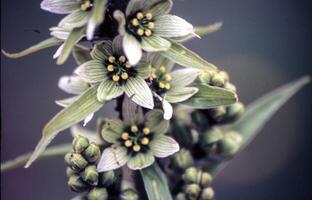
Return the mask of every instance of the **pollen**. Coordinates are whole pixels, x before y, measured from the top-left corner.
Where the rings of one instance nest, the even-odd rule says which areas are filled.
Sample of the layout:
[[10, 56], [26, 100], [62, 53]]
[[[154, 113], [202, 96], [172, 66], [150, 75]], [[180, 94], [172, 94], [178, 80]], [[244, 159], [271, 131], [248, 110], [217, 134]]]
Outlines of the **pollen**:
[[171, 87], [172, 86], [168, 83], [167, 84], [166, 82], [165, 87], [168, 91]]
[[110, 72], [114, 71], [114, 66], [112, 65], [108, 65], [107, 68], [108, 71]]
[[121, 136], [122, 139], [124, 140], [128, 140], [129, 138], [129, 134], [127, 132], [123, 132]]
[[166, 74], [165, 77], [166, 82], [167, 81], [171, 81], [172, 80], [172, 76], [170, 74]]
[[156, 26], [155, 25], [153, 22], [149, 22], [148, 24], [148, 28], [151, 29], [152, 29]]
[[145, 17], [146, 17], [147, 20], [151, 20], [153, 17], [152, 13], [146, 13]]
[[129, 75], [128, 77], [128, 74], [125, 72], [121, 74], [121, 78], [124, 80], [128, 79]]
[[112, 78], [114, 82], [115, 80], [115, 82], [119, 81], [120, 78], [119, 75], [113, 75], [113, 77]]
[[137, 28], [137, 33], [140, 37], [141, 36], [144, 34], [144, 30], [140, 28], [138, 30]]
[[144, 145], [148, 145], [149, 143], [149, 139], [146, 137], [144, 137], [141, 141], [142, 144]]
[[139, 152], [141, 150], [141, 146], [137, 144], [133, 146], [133, 149], [135, 152]]
[[130, 63], [128, 61], [125, 65], [127, 69], [128, 67], [128, 69], [132, 67]]
[[138, 12], [136, 16], [138, 20], [139, 19], [140, 20], [144, 18], [144, 16], [142, 12]]
[[114, 56], [109, 56], [108, 60], [110, 63], [114, 63], [116, 59], [115, 58]]
[[93, 6], [93, 4], [88, 0], [86, 1], [82, 4], [80, 5], [80, 9], [83, 11], [85, 11], [89, 8]]
[[150, 29], [146, 29], [145, 32], [146, 37], [147, 36], [151, 36], [152, 35], [152, 31]]
[[164, 89], [165, 87], [165, 83], [161, 82], [159, 82], [159, 88]]
[[124, 63], [125, 61], [126, 63], [126, 57], [124, 56], [120, 56], [119, 59], [119, 61]]
[[133, 144], [131, 140], [126, 140], [124, 143], [125, 146], [127, 147], [131, 147]]
[[132, 21], [132, 25], [134, 26], [138, 26], [139, 24], [139, 22], [137, 18], [134, 18]]
[[138, 127], [136, 125], [132, 125], [131, 128], [131, 132], [135, 133], [138, 132]]
[[166, 68], [163, 66], [162, 65], [159, 69], [161, 73], [165, 73], [166, 72]]
[[143, 133], [146, 135], [148, 135], [150, 133], [150, 129], [146, 127], [143, 129]]

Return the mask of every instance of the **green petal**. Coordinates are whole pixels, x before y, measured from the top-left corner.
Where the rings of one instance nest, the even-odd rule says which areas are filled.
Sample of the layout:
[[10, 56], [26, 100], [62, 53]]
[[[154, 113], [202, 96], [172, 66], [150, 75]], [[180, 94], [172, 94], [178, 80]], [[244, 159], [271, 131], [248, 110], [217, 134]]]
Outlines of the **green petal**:
[[143, 169], [144, 168], [149, 166], [153, 164], [155, 160], [154, 155], [149, 152], [145, 152], [147, 153], [139, 153], [132, 157], [130, 159], [127, 163], [127, 165], [130, 169], [135, 170]]
[[121, 10], [116, 10], [113, 15], [116, 20], [117, 21], [119, 26], [118, 27], [118, 31], [120, 35], [125, 35], [126, 33], [125, 27], [126, 23], [126, 20], [124, 15], [123, 12], [119, 11]]
[[59, 14], [67, 14], [80, 9], [80, 4], [82, 4], [78, 1], [68, 0], [43, 0], [40, 5], [41, 7], [41, 9], [54, 13]]
[[39, 43], [24, 50], [18, 53], [9, 53], [3, 50], [2, 49], [2, 53], [6, 56], [10, 58], [20, 58], [22, 57], [36, 52], [47, 48], [59, 45], [63, 43], [63, 41], [52, 37], [53, 38], [49, 38]]
[[50, 33], [51, 36], [53, 36], [58, 39], [62, 40], [66, 40], [68, 37], [71, 31], [71, 30], [66, 29], [61, 27], [52, 27], [48, 30], [52, 31]]
[[67, 107], [76, 101], [79, 97], [80, 96], [72, 96], [74, 97], [65, 98], [67, 99], [56, 100], [55, 103], [60, 106], [63, 107]]
[[100, 85], [99, 85], [97, 93], [97, 97], [100, 102], [107, 101], [109, 101], [117, 97], [118, 97], [124, 93], [124, 92], [123, 88], [119, 86], [116, 82], [112, 81], [113, 80], [104, 79]]
[[190, 98], [198, 92], [198, 89], [195, 87], [183, 87], [181, 88], [171, 89], [167, 92], [166, 93], [166, 100], [171, 103], [177, 103], [185, 101]]
[[92, 15], [88, 23], [87, 32], [87, 39], [90, 40], [93, 38], [95, 29], [96, 29], [96, 26], [100, 24], [104, 21], [106, 6], [107, 0], [95, 0], [94, 3], [94, 5], [92, 9]]
[[142, 53], [141, 46], [138, 40], [133, 36], [127, 33], [124, 35], [123, 42], [123, 49], [125, 53], [125, 54], [129, 61], [131, 65], [136, 65], [140, 60], [142, 56]]
[[171, 43], [167, 40], [161, 37], [154, 35], [147, 37], [143, 37], [141, 43], [141, 48], [146, 51], [149, 52], [165, 51], [169, 49], [171, 45]]
[[140, 61], [135, 67], [135, 68], [138, 72], [138, 76], [143, 77], [141, 78], [146, 79], [150, 74], [150, 64], [146, 62]]
[[103, 81], [106, 76], [106, 72], [104, 68], [103, 63], [97, 60], [91, 60], [79, 66], [75, 71], [75, 73], [81, 77], [84, 80], [89, 83], [95, 83]]
[[113, 147], [106, 148], [103, 153], [97, 166], [97, 171], [99, 172], [103, 172], [113, 170], [121, 167], [127, 163], [127, 162], [130, 158], [127, 154], [127, 149], [123, 147], [117, 146], [111, 146]]
[[103, 61], [107, 59], [107, 57], [113, 54], [112, 49], [112, 42], [108, 40], [105, 40], [100, 43], [98, 43], [96, 44], [91, 52], [91, 54], [92, 58], [98, 60]]
[[162, 66], [164, 66], [165, 67], [167, 72], [170, 72], [174, 65], [174, 62], [173, 62], [167, 58], [163, 56], [159, 53], [155, 52], [156, 53], [151, 53], [150, 52], [149, 57], [151, 61], [151, 64], [153, 68], [157, 68], [157, 69], [161, 67]]
[[193, 32], [193, 26], [189, 23], [183, 19], [177, 16], [173, 15], [165, 15], [158, 17], [155, 21], [155, 27], [153, 30], [154, 34], [158, 36], [165, 37], [178, 37], [187, 35]]
[[162, 100], [162, 107], [164, 112], [163, 116], [165, 120], [170, 120], [172, 118], [173, 114], [173, 108], [171, 104], [164, 98]]
[[162, 158], [167, 157], [179, 151], [179, 145], [173, 138], [166, 136], [162, 135], [158, 137], [151, 141], [150, 146], [151, 150], [156, 157], [158, 157]]
[[92, 60], [92, 58], [90, 54], [90, 49], [81, 45], [80, 46], [76, 45], [73, 49], [73, 53], [72, 51], [73, 57], [74, 57], [77, 64], [80, 65], [88, 61]]
[[124, 55], [123, 50], [123, 37], [120, 35], [119, 35], [115, 37], [112, 44], [112, 48], [114, 53], [118, 55]]
[[126, 16], [128, 16], [136, 12], [137, 11], [142, 10], [142, 5], [143, 7], [142, 0], [130, 0], [127, 6], [126, 11]]
[[68, 15], [59, 22], [58, 26], [67, 29], [72, 29], [76, 28], [81, 27], [87, 24], [88, 20], [90, 19], [91, 13], [91, 12], [84, 11], [78, 10]]
[[188, 85], [194, 82], [198, 75], [199, 71], [200, 70], [194, 69], [188, 68], [190, 69], [184, 69], [176, 70], [170, 73], [172, 77], [172, 89], [176, 88], [180, 88]]
[[78, 95], [82, 93], [89, 88], [89, 85], [78, 76], [73, 75], [71, 76], [63, 76], [59, 79], [58, 86], [61, 89], [66, 92], [70, 94], [74, 94]]
[[110, 143], [116, 143], [118, 139], [119, 139], [124, 127], [123, 128], [123, 123], [121, 120], [115, 119], [105, 119], [102, 127], [101, 134], [104, 140]]
[[155, 19], [156, 18], [158, 17], [169, 13], [171, 9], [173, 4], [171, 0], [162, 0], [160, 1], [159, 1], [152, 6], [147, 12], [153, 13], [152, 14]]
[[147, 112], [145, 116], [145, 126], [151, 129], [151, 132], [155, 133], [156, 135], [161, 134], [162, 134], [166, 133], [169, 127], [169, 121], [165, 120], [164, 120], [163, 116], [163, 112], [160, 110], [154, 110]]
[[128, 97], [130, 97], [132, 101], [133, 101], [139, 105], [146, 108], [153, 109], [154, 105], [154, 103], [152, 93], [149, 87], [143, 78], [142, 78], [138, 76], [135, 78], [129, 78], [126, 83], [125, 86], [125, 91]]
[[144, 121], [143, 114], [141, 107], [137, 106], [130, 98], [125, 95], [123, 100], [122, 109], [122, 114], [124, 123], [128, 125], [139, 124], [140, 124]]

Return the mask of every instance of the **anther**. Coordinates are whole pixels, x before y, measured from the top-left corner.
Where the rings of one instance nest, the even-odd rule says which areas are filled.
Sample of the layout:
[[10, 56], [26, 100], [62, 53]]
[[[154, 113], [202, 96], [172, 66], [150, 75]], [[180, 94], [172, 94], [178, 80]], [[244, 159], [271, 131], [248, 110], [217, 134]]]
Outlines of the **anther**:
[[108, 71], [110, 72], [114, 71], [114, 66], [112, 65], [108, 65], [107, 68]]
[[137, 33], [140, 37], [141, 36], [144, 34], [144, 30], [140, 28], [138, 30], [137, 28]]
[[115, 82], [119, 81], [120, 78], [119, 75], [113, 75], [113, 77], [112, 78], [114, 82], [115, 80]]
[[150, 29], [146, 29], [145, 32], [146, 37], [147, 36], [151, 36], [152, 35], [152, 31]]
[[139, 152], [141, 150], [141, 146], [137, 144], [133, 146], [133, 149], [135, 152]]
[[145, 17], [146, 17], [147, 20], [151, 20], [153, 16], [152, 13], [146, 13]]
[[165, 87], [168, 91], [171, 87], [172, 86], [168, 83], [167, 84], [166, 82]]
[[109, 56], [108, 60], [110, 63], [114, 63], [115, 61], [115, 57], [113, 56]]
[[159, 70], [161, 73], [165, 73], [166, 72], [166, 68], [163, 66], [162, 65], [159, 69]]
[[120, 62], [125, 62], [126, 61], [126, 57], [124, 56], [120, 56], [119, 59]]
[[139, 24], [139, 23], [138, 19], [134, 18], [132, 21], [132, 25], [134, 26], [138, 26]]
[[143, 133], [146, 135], [148, 135], [150, 133], [150, 129], [146, 127], [143, 129]]
[[146, 137], [144, 137], [141, 141], [142, 144], [144, 145], [148, 145], [149, 143], [149, 139]]
[[128, 79], [129, 75], [128, 77], [128, 74], [125, 72], [121, 74], [121, 78], [125, 80]]
[[155, 25], [153, 22], [149, 22], [147, 26], [149, 29], [154, 29]]
[[138, 12], [136, 16], [138, 20], [144, 19], [143, 18], [144, 16], [142, 12]]
[[124, 143], [125, 146], [127, 147], [131, 147], [133, 144], [131, 140], [126, 140]]
[[127, 132], [123, 132], [121, 136], [122, 139], [124, 140], [128, 140], [129, 138], [129, 134]]
[[125, 64], [126, 68], [131, 68], [132, 67], [130, 63], [128, 62]]
[[165, 88], [165, 84], [163, 82], [159, 82], [159, 88], [164, 89]]
[[132, 125], [131, 128], [131, 132], [135, 133], [138, 132], [138, 127], [136, 125]]
[[166, 74], [165, 77], [166, 82], [167, 81], [171, 81], [172, 80], [172, 76], [170, 74]]

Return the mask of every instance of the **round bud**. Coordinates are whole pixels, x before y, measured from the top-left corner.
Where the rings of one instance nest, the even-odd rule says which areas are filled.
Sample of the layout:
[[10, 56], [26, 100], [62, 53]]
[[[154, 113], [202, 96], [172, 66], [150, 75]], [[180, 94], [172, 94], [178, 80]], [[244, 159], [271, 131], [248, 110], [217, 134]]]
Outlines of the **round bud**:
[[88, 161], [80, 154], [74, 153], [72, 156], [71, 160], [70, 161], [70, 165], [69, 165], [72, 169], [76, 171], [80, 171], [84, 169], [88, 164]]
[[210, 81], [210, 83], [212, 86], [223, 87], [225, 83], [225, 82], [224, 78], [219, 74], [218, 73], [214, 75], [213, 75]]
[[214, 190], [210, 187], [206, 187], [208, 188], [203, 189], [202, 194], [201, 192], [200, 200], [213, 200], [214, 198]]
[[194, 161], [190, 152], [186, 149], [181, 149], [181, 150], [173, 155], [171, 159], [171, 164], [174, 169], [181, 170], [181, 171], [184, 170], [193, 165]]
[[241, 135], [235, 132], [230, 132], [225, 134], [223, 139], [219, 141], [219, 147], [220, 155], [227, 157], [232, 156], [234, 156], [239, 150], [241, 145], [242, 139]]
[[188, 200], [188, 199], [184, 193], [181, 192], [176, 195], [175, 200]]
[[210, 129], [210, 130], [206, 132], [201, 135], [201, 140], [200, 138], [201, 143], [205, 146], [206, 145], [212, 144], [216, 142], [217, 142], [223, 138], [223, 131], [222, 133], [221, 129], [217, 128], [214, 128]]
[[67, 165], [70, 165], [71, 164], [71, 160], [73, 156], [73, 153], [69, 152], [71, 153], [66, 153], [64, 157], [64, 160]]
[[212, 71], [212, 70], [210, 71], [204, 71], [200, 72], [200, 75], [199, 73], [198, 78], [201, 83], [208, 84], [210, 83], [212, 78], [216, 73], [216, 71]]
[[221, 122], [223, 119], [226, 113], [226, 108], [223, 106], [218, 106], [220, 107], [213, 108], [208, 110], [209, 112], [210, 117], [216, 122]]
[[84, 171], [81, 174], [82, 179], [86, 182], [93, 186], [96, 186], [98, 183], [99, 175], [96, 169], [96, 166], [95, 165], [91, 165], [91, 166], [86, 167]]
[[186, 185], [185, 191], [187, 195], [189, 198], [190, 199], [197, 199], [199, 196], [201, 192], [201, 189], [199, 185], [197, 184], [188, 184], [190, 185]]
[[82, 192], [88, 189], [89, 187], [89, 185], [82, 180], [78, 175], [74, 175], [70, 177], [68, 181], [68, 185], [70, 188], [72, 190], [76, 192]]
[[229, 74], [225, 71], [219, 71], [218, 74], [223, 78], [225, 82], [228, 82], [229, 80]]
[[207, 115], [207, 113], [202, 110], [196, 110], [192, 112], [191, 115], [192, 122], [200, 129], [198, 130], [203, 130], [207, 128], [209, 125], [209, 119]]
[[94, 143], [91, 143], [87, 149], [83, 152], [83, 155], [85, 158], [89, 163], [93, 163], [97, 161], [100, 157], [101, 156], [101, 152], [99, 146]]
[[227, 122], [231, 122], [235, 121], [240, 118], [243, 114], [245, 110], [244, 104], [242, 102], [238, 102], [232, 105], [227, 107], [226, 110], [227, 108], [227, 113], [225, 117], [225, 121]]
[[203, 187], [206, 187], [210, 185], [212, 181], [212, 177], [211, 174], [210, 174], [206, 172], [202, 172], [200, 181], [200, 185]]
[[73, 148], [76, 153], [80, 153], [84, 151], [89, 145], [89, 140], [86, 138], [82, 136], [76, 136], [73, 141], [72, 146], [73, 144]]
[[138, 196], [137, 192], [132, 189], [125, 189], [127, 190], [123, 190], [120, 196], [120, 199], [123, 200], [139, 200], [139, 196]]
[[104, 172], [99, 174], [99, 185], [104, 186], [106, 187], [111, 185], [116, 181], [118, 177], [118, 173], [115, 171], [111, 170], [111, 171]]
[[67, 177], [69, 177], [77, 173], [76, 172], [76, 171], [69, 167], [66, 168], [66, 173]]
[[107, 188], [100, 188], [97, 187], [93, 188], [93, 189], [89, 191], [88, 196], [88, 200], [107, 200], [108, 198], [108, 193], [106, 189]]
[[224, 88], [232, 92], [236, 93], [236, 89], [237, 90], [234, 84], [233, 84], [229, 82], [227, 82], [226, 84], [225, 82]]
[[198, 172], [198, 170], [194, 167], [190, 167], [188, 168], [187, 168], [183, 176], [184, 181], [187, 183], [196, 183]]

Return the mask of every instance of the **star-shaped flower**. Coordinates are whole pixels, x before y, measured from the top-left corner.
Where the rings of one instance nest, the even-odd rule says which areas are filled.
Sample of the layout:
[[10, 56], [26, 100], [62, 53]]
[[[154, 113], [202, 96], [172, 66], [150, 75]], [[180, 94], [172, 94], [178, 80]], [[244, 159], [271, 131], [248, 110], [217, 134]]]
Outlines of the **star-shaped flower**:
[[142, 55], [142, 49], [147, 52], [164, 51], [171, 47], [171, 43], [168, 39], [187, 35], [193, 32], [193, 26], [183, 19], [177, 16], [168, 14], [172, 6], [172, 0], [130, 0], [126, 9], [125, 17], [121, 11], [115, 11], [114, 16], [119, 23], [119, 33], [124, 36], [123, 41], [123, 46], [125, 53], [131, 64], [136, 64], [140, 59]]
[[97, 95], [99, 101], [107, 101], [120, 96], [124, 93], [140, 106], [152, 109], [154, 105], [152, 93], [149, 87], [144, 79], [149, 76], [150, 69], [150, 65], [143, 56], [139, 63], [135, 65], [130, 64], [124, 54], [122, 48], [122, 40], [121, 36], [117, 36], [113, 41], [104, 41], [96, 45], [91, 53], [93, 60], [87, 62], [78, 67], [75, 71], [82, 79], [91, 84], [100, 83], [98, 88]]
[[134, 112], [127, 112], [131, 115], [124, 114], [124, 121], [113, 119], [107, 119], [101, 132], [102, 136], [107, 142], [112, 143], [111, 147], [105, 149], [100, 160], [97, 168], [99, 172], [107, 171], [121, 167], [126, 164], [131, 169], [135, 170], [144, 168], [150, 166], [155, 161], [155, 157], [163, 158], [173, 154], [179, 150], [179, 144], [172, 138], [164, 135], [168, 128], [169, 122], [163, 119], [163, 112], [159, 110], [153, 110], [146, 113], [144, 118], [141, 113], [137, 114], [136, 117], [130, 114]]

